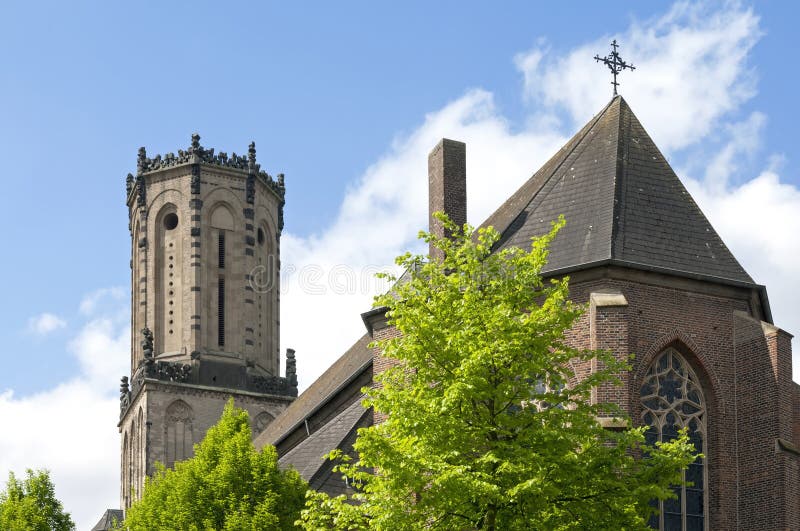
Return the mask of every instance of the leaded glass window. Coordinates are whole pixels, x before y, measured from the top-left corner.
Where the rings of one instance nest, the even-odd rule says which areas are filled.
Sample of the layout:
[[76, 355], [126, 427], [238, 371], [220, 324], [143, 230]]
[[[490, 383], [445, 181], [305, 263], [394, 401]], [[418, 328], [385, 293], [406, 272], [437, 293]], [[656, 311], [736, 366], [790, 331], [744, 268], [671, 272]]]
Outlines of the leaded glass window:
[[[651, 427], [646, 434], [647, 443], [652, 444], [658, 441], [668, 441], [677, 437], [678, 431], [684, 427], [688, 428], [690, 438], [697, 450], [707, 456], [706, 405], [699, 380], [683, 356], [674, 349], [669, 348], [658, 355], [648, 370], [640, 390], [643, 424]], [[705, 459], [699, 458], [683, 472], [684, 484], [673, 487], [677, 498], [653, 503], [660, 513], [651, 517], [649, 524], [652, 528], [667, 531], [703, 531], [707, 529], [707, 478]]]

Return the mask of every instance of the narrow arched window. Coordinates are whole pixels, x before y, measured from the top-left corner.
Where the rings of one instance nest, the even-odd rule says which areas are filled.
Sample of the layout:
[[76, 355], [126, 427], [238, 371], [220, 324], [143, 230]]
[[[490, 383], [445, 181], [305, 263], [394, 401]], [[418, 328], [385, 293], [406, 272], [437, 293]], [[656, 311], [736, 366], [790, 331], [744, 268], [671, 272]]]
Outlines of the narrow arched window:
[[140, 406], [138, 413], [137, 424], [136, 442], [135, 484], [136, 492], [134, 493], [135, 499], [140, 500], [142, 495], [145, 471], [145, 466], [144, 453], [145, 443], [143, 435], [144, 433], [144, 428], [143, 411]]
[[[657, 356], [648, 370], [640, 390], [643, 424], [651, 427], [646, 434], [648, 445], [660, 441], [667, 441], [676, 438], [680, 429], [686, 427], [697, 451], [707, 455], [706, 405], [700, 381], [684, 357], [676, 349], [668, 348]], [[707, 529], [707, 475], [705, 459], [699, 458], [683, 472], [683, 484], [673, 488], [677, 498], [656, 503], [659, 513], [653, 516], [648, 523], [651, 527], [665, 531], [703, 531]]]
[[165, 447], [166, 466], [171, 467], [177, 462], [191, 457], [193, 442], [193, 413], [191, 408], [188, 404], [181, 400], [176, 400], [170, 404], [166, 411], [165, 428]]
[[[220, 349], [224, 349], [226, 345], [226, 331], [229, 331], [226, 322], [226, 283], [230, 291], [230, 280], [237, 271], [230, 271], [234, 263], [229, 263], [227, 258], [234, 249], [229, 249], [231, 243], [228, 233], [232, 233], [236, 225], [232, 212], [226, 204], [218, 203], [211, 209], [210, 222], [213, 232], [213, 239], [211, 243], [216, 247], [216, 271], [217, 281], [216, 294], [210, 294], [212, 307], [216, 303], [217, 310], [216, 321], [216, 344]], [[212, 300], [215, 295], [216, 301]]]
[[168, 203], [160, 210], [156, 220], [155, 275], [155, 325], [154, 329], [156, 354], [181, 352], [184, 345], [182, 341], [181, 329], [183, 305], [182, 301], [184, 276], [181, 258], [185, 231], [181, 230], [181, 221], [177, 213], [177, 208], [173, 203]]
[[123, 443], [122, 466], [122, 493], [124, 509], [127, 509], [130, 505], [130, 485], [129, 487], [130, 479], [130, 472], [129, 465], [130, 461], [129, 450], [128, 432], [124, 432]]

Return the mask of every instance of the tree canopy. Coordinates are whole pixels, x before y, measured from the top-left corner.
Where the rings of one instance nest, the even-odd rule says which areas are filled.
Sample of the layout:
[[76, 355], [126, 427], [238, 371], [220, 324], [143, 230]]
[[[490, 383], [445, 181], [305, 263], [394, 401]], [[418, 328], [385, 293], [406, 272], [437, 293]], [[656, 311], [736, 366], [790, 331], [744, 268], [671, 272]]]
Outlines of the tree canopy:
[[55, 496], [54, 486], [47, 471], [43, 470], [35, 471], [28, 469], [23, 480], [17, 479], [13, 473], [9, 474], [5, 490], [0, 493], [0, 529], [7, 531], [70, 531], [75, 529], [75, 525], [71, 519], [69, 513], [65, 512], [61, 503]]
[[[360, 461], [352, 462], [338, 452], [329, 457], [340, 460], [337, 469], [359, 488], [353, 499], [309, 492], [301, 523], [306, 529], [486, 529], [491, 530], [646, 529], [652, 500], [673, 496], [669, 485], [680, 483], [682, 470], [697, 457], [685, 434], [670, 442], [645, 445], [644, 427], [613, 431], [602, 428], [599, 416], [626, 417], [614, 405], [590, 403], [592, 389], [605, 382], [619, 382], [615, 375], [630, 368], [610, 352], [574, 349], [564, 338], [585, 308], [568, 300], [568, 278], [545, 281], [540, 274], [547, 261], [548, 246], [565, 221], [559, 220], [548, 234], [533, 241], [531, 249], [494, 249], [500, 235], [492, 228], [458, 227], [439, 215], [452, 237], [444, 238], [421, 232], [421, 237], [444, 252], [441, 261], [407, 253], [396, 260], [407, 273], [388, 294], [376, 298], [377, 305], [387, 307], [389, 320], [400, 335], [380, 342], [383, 355], [397, 362], [393, 367], [375, 377], [379, 385], [367, 391], [366, 404], [387, 415], [385, 422], [360, 430], [355, 447]], [[600, 369], [578, 380], [572, 367], [595, 359]]]
[[220, 530], [253, 531], [290, 529], [299, 516], [307, 486], [294, 469], [280, 470], [277, 463], [277, 453], [274, 447], [268, 445], [259, 452], [253, 447], [248, 412], [234, 407], [232, 398], [226, 406], [219, 422], [209, 429], [203, 441], [195, 446], [195, 454], [192, 458], [176, 463], [174, 469], [167, 469], [159, 463], [153, 477], [146, 480], [142, 498], [129, 508], [122, 528], [132, 531], [175, 530]]

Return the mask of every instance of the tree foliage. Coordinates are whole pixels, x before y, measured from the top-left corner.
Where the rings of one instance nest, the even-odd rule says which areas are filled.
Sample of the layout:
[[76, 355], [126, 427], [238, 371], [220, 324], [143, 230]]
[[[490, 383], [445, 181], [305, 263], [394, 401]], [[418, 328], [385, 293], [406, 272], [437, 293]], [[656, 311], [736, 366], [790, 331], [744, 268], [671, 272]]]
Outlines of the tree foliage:
[[[540, 274], [547, 261], [548, 246], [565, 221], [559, 219], [549, 234], [534, 240], [529, 251], [513, 248], [492, 252], [499, 235], [493, 228], [479, 229], [476, 235], [469, 226], [457, 227], [441, 215], [453, 238], [445, 239], [421, 232], [421, 237], [445, 252], [442, 260], [426, 261], [423, 256], [403, 255], [396, 260], [407, 272], [408, 280], [397, 282], [391, 292], [376, 299], [378, 305], [388, 307], [389, 322], [402, 334], [379, 343], [384, 356], [398, 361], [394, 367], [375, 377], [381, 386], [368, 391], [367, 405], [388, 416], [385, 422], [360, 430], [355, 447], [361, 460], [354, 464], [338, 453], [331, 456], [342, 460], [337, 469], [361, 487], [353, 500], [310, 492], [301, 522], [306, 529], [547, 529], [645, 529], [653, 500], [672, 496], [670, 485], [681, 482], [681, 471], [697, 457], [685, 434], [672, 442], [646, 446], [643, 427], [611, 432], [601, 427], [598, 416], [624, 417], [623, 412], [611, 405], [591, 404], [591, 390], [604, 382], [620, 382], [614, 375], [630, 368], [610, 352], [578, 350], [565, 341], [565, 335], [585, 308], [568, 301], [568, 279], [545, 281]], [[593, 361], [602, 368], [577, 381], [572, 366]]]
[[167, 469], [158, 462], [155, 476], [146, 480], [142, 498], [133, 504], [127, 512], [123, 527], [132, 531], [175, 530], [251, 530], [290, 529], [299, 516], [307, 486], [294, 469], [280, 470], [277, 464], [277, 451], [270, 445], [257, 452], [252, 443], [248, 412], [234, 407], [232, 398], [226, 406], [219, 422], [208, 431], [203, 441], [195, 446], [195, 456], [175, 464], [174, 470]]
[[7, 531], [69, 531], [74, 530], [75, 526], [69, 514], [63, 510], [62, 504], [55, 496], [54, 486], [47, 471], [43, 470], [35, 471], [28, 469], [24, 480], [17, 479], [14, 474], [10, 472], [5, 491], [0, 492], [0, 529]]

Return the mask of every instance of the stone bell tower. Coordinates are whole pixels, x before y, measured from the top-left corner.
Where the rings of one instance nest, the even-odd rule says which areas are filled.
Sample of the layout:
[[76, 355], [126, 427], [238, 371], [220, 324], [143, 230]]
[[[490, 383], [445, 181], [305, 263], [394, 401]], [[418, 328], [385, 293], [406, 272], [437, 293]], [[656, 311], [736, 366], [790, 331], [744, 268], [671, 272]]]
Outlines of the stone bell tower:
[[144, 147], [139, 149], [136, 176], [128, 174], [126, 182], [131, 238], [131, 377], [121, 378], [121, 505], [126, 508], [141, 495], [145, 475], [152, 474], [156, 460], [169, 466], [192, 455], [193, 445], [203, 439], [207, 429], [217, 421], [226, 401], [231, 397], [250, 414], [254, 434], [258, 434], [298, 395], [294, 351], [287, 351], [285, 376], [280, 376], [279, 328], [279, 255], [285, 190], [283, 174], [274, 179], [257, 164], [255, 144], [251, 143], [246, 157], [202, 148], [199, 135], [194, 134], [189, 149], [148, 158]]

